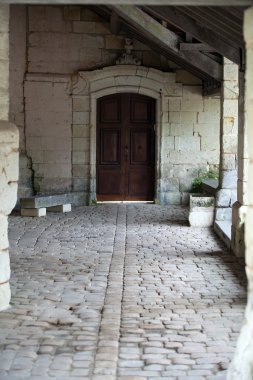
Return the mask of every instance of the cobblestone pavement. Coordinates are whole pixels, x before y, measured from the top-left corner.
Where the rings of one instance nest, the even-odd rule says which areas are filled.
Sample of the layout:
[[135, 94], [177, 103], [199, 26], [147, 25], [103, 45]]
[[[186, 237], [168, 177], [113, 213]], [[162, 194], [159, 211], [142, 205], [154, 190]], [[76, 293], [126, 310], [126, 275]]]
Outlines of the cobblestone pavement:
[[15, 215], [10, 218], [11, 263], [12, 267], [12, 308], [0, 314], [0, 380], [28, 379], [33, 380], [55, 379], [60, 380], [85, 379], [94, 380], [195, 380], [225, 378], [226, 369], [233, 355], [246, 301], [244, 265], [228, 252], [210, 229], [190, 228], [187, 224], [188, 209], [172, 206], [164, 207], [153, 205], [117, 205], [113, 204], [77, 208], [70, 214], [49, 214], [43, 218], [22, 218]]

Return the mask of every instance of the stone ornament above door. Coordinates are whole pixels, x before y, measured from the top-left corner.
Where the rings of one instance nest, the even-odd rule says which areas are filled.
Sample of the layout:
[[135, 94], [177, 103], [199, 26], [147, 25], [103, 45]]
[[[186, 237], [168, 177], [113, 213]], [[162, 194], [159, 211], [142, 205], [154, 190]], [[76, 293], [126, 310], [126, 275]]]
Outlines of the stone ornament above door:
[[77, 75], [72, 76], [72, 80], [71, 91], [72, 95], [88, 95], [91, 93], [110, 88], [116, 90], [113, 92], [123, 92], [118, 86], [124, 86], [124, 92], [143, 92], [143, 89], [157, 93], [163, 94], [166, 96], [182, 96], [182, 84], [175, 82], [176, 73], [164, 72], [151, 68], [147, 68], [142, 66], [130, 65], [116, 65], [93, 71], [79, 71]]
[[116, 60], [116, 65], [136, 65], [140, 66], [141, 64], [141, 60], [134, 56], [132, 52], [133, 48], [133, 40], [130, 38], [125, 38], [125, 52], [122, 53], [120, 57]]

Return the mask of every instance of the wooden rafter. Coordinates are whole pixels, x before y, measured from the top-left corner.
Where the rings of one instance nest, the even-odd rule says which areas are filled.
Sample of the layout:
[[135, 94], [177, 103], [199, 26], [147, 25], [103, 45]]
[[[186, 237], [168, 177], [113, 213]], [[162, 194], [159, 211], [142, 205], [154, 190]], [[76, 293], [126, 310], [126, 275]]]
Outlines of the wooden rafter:
[[118, 13], [112, 12], [110, 18], [110, 29], [111, 33], [117, 35], [119, 33], [121, 25], [120, 24], [120, 20], [118, 15], [116, 14]]
[[172, 56], [179, 62], [182, 62], [199, 70], [209, 77], [221, 82], [222, 76], [222, 66], [217, 62], [213, 60], [209, 57], [199, 52], [183, 52], [178, 49], [181, 40], [177, 34], [171, 31], [158, 22], [139, 8], [134, 6], [124, 5], [116, 5], [111, 7], [112, 10], [133, 27], [147, 39], [158, 45], [163, 50]]
[[224, 39], [235, 46], [243, 47], [243, 38], [242, 29], [238, 30], [231, 22], [224, 22], [222, 16], [213, 13], [212, 9], [203, 7], [181, 7], [179, 11], [183, 12], [186, 16], [190, 16], [196, 20], [198, 24], [208, 28], [218, 34]]
[[196, 51], [215, 52], [217, 51], [213, 48], [203, 43], [186, 43], [182, 42], [184, 43], [180, 43], [180, 51]]
[[213, 31], [204, 27], [204, 26], [198, 24], [193, 18], [189, 17], [183, 13], [181, 11], [179, 8], [171, 7], [163, 7], [158, 6], [154, 7], [145, 7], [144, 9], [154, 16], [162, 18], [184, 31], [191, 34], [195, 38], [200, 41], [208, 45], [218, 52], [232, 61], [237, 64], [241, 64], [241, 54], [239, 46], [235, 47], [230, 45], [225, 41], [217, 34]]

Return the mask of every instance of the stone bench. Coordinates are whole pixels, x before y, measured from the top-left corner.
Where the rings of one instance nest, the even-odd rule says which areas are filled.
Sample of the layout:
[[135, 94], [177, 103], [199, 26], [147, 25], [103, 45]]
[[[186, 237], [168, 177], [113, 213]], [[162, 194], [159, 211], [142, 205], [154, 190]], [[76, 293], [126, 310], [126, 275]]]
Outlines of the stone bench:
[[68, 199], [68, 194], [57, 194], [55, 195], [33, 196], [34, 197], [21, 198], [20, 200], [21, 212], [21, 216], [32, 216], [36, 217], [45, 216], [47, 211], [52, 212], [71, 212], [71, 204]]

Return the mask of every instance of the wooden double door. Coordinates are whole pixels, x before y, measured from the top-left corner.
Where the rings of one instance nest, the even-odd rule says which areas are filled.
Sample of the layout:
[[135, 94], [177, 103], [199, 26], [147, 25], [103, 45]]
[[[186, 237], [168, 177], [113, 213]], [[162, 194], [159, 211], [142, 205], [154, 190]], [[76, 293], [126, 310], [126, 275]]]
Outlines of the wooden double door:
[[103, 97], [98, 100], [97, 115], [97, 165], [96, 169], [97, 181], [97, 201], [104, 201], [108, 200], [115, 201], [134, 200], [151, 201], [154, 199], [155, 187], [155, 133], [154, 129], [155, 119], [155, 101], [149, 97], [137, 94], [127, 94], [117, 94]]

